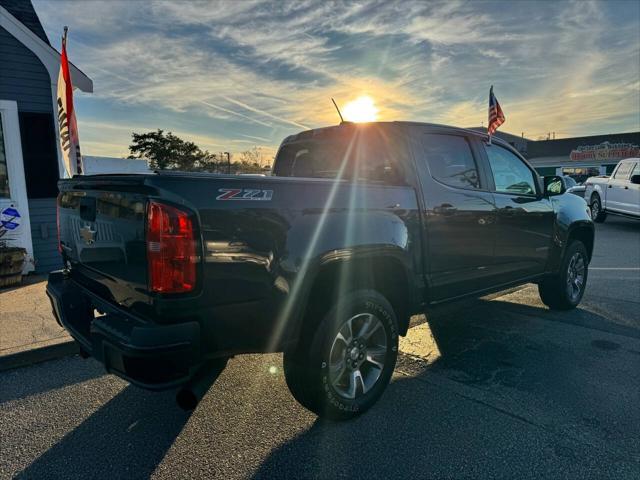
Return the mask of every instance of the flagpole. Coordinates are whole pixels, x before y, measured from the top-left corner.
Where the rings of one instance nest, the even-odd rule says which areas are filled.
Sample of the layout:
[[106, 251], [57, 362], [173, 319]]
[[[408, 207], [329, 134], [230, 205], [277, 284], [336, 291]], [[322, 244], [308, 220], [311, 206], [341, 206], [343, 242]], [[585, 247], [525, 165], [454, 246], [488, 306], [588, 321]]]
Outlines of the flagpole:
[[491, 100], [493, 85], [491, 85], [490, 90], [489, 108], [488, 113], [488, 125], [487, 129], [488, 137], [488, 145], [491, 145], [491, 138], [492, 136], [490, 128], [491, 128], [491, 112], [490, 114], [491, 106]]

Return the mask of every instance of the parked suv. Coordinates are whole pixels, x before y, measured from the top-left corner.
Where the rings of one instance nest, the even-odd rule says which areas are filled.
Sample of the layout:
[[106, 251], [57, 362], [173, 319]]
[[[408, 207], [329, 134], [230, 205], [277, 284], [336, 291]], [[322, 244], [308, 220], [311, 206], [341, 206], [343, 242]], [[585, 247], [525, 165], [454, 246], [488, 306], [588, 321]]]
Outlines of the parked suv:
[[272, 177], [258, 177], [170, 172], [142, 175], [96, 175], [60, 181], [58, 203], [60, 248], [66, 269], [50, 274], [47, 290], [59, 321], [79, 343], [83, 353], [101, 361], [108, 371], [150, 390], [179, 387], [178, 402], [192, 409], [232, 355], [253, 352], [284, 352], [284, 373], [292, 394], [303, 406], [324, 417], [347, 420], [374, 405], [390, 381], [398, 353], [398, 335], [406, 335], [410, 316], [423, 311], [425, 306], [488, 293], [531, 282], [537, 283], [542, 301], [551, 308], [565, 310], [578, 306], [585, 288], [595, 231], [584, 199], [565, 193], [561, 177], [540, 177], [510, 145], [496, 138], [491, 145], [479, 132], [438, 125], [403, 122], [340, 125], [301, 132], [285, 139], [277, 153]]

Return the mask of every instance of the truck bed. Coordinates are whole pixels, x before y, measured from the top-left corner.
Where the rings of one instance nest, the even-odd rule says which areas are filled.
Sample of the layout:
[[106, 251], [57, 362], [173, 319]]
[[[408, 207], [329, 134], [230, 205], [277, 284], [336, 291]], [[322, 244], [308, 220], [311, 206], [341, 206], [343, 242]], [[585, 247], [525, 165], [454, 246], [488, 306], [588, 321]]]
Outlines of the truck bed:
[[[70, 266], [74, 281], [114, 305], [149, 321], [172, 323], [195, 318], [198, 322], [207, 317], [219, 317], [228, 329], [240, 336], [245, 325], [262, 325], [256, 336], [268, 338], [272, 331], [271, 320], [255, 323], [253, 316], [275, 317], [293, 290], [296, 277], [301, 270], [312, 268], [326, 256], [348, 248], [403, 248], [408, 256], [408, 242], [420, 243], [410, 224], [417, 228], [417, 199], [412, 187], [387, 186], [377, 183], [353, 183], [328, 179], [222, 175], [191, 173], [163, 173], [156, 174], [94, 175], [60, 181], [59, 211], [60, 239], [65, 262]], [[192, 292], [178, 295], [150, 292], [146, 242], [148, 205], [151, 200], [173, 205], [192, 214], [197, 232], [197, 286]], [[242, 308], [244, 318], [232, 320], [238, 308]], [[262, 349], [255, 340], [250, 348]], [[225, 340], [233, 341], [233, 335], [226, 335]]]

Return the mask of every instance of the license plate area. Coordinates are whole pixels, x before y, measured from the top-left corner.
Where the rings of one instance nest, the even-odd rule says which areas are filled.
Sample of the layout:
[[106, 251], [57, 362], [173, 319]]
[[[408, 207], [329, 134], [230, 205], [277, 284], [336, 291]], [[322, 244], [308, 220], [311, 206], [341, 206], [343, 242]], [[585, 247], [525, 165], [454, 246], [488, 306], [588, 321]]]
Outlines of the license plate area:
[[80, 206], [79, 211], [81, 219], [90, 222], [95, 222], [96, 218], [96, 199], [93, 197], [81, 197], [80, 202]]

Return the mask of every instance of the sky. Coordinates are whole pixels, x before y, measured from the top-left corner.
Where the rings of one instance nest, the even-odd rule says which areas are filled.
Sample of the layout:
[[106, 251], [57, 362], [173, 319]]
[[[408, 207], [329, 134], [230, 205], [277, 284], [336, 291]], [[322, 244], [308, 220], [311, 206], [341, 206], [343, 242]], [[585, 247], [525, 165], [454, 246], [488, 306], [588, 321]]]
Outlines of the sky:
[[74, 93], [83, 154], [126, 157], [132, 133], [161, 129], [172, 132], [212, 152], [238, 152], [256, 147], [269, 159], [285, 136], [305, 129], [336, 124], [339, 120], [330, 98], [343, 106], [364, 94], [372, 99], [380, 120], [411, 120], [467, 127], [486, 125], [488, 91], [491, 84], [507, 118], [500, 130], [535, 139], [556, 131], [556, 138], [640, 130], [640, 1], [524, 1], [504, 2], [466, 1], [431, 2], [389, 1], [259, 1], [247, 0], [212, 2], [118, 0], [100, 1], [32, 0], [52, 44], [59, 49], [63, 25], [69, 25], [68, 53], [71, 60], [94, 81], [94, 93]]

